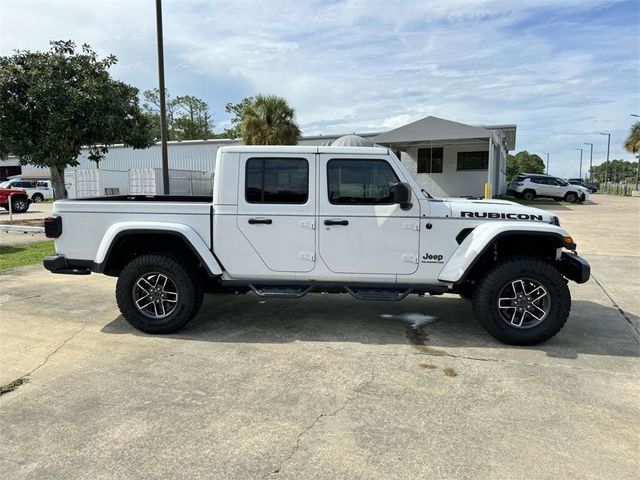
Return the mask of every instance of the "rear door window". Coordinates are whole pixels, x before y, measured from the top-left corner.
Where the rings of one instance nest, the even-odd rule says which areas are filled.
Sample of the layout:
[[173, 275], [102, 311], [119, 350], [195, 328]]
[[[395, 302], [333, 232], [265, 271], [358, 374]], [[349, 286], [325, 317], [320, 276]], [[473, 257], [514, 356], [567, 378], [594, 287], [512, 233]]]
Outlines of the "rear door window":
[[308, 199], [309, 183], [309, 165], [308, 160], [301, 158], [249, 158], [246, 163], [246, 175], [245, 196], [247, 203], [302, 204], [306, 203]]

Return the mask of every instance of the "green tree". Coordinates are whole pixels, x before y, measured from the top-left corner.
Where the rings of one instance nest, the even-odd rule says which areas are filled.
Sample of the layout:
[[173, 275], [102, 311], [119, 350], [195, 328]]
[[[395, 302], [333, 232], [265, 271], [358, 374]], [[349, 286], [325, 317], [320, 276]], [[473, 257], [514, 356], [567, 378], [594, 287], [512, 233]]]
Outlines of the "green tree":
[[242, 119], [244, 110], [255, 101], [254, 97], [247, 97], [237, 104], [227, 103], [225, 107], [225, 112], [231, 115], [231, 128], [227, 128], [220, 136], [224, 138], [229, 138], [234, 139], [240, 137], [240, 130], [239, 126]]
[[295, 112], [283, 97], [257, 95], [254, 100], [245, 107], [240, 114], [242, 118], [239, 126], [242, 142], [248, 145], [296, 145], [302, 133], [294, 120]]
[[639, 157], [636, 164], [635, 187], [637, 191], [640, 178], [640, 122], [637, 122], [632, 125], [629, 134], [624, 143], [625, 150]]
[[624, 181], [630, 178], [633, 179], [637, 174], [637, 164], [636, 162], [614, 159], [609, 161], [608, 167], [605, 167], [605, 163], [593, 167], [592, 178], [593, 178], [601, 182], [605, 182], [605, 172], [607, 173], [608, 177], [607, 181], [619, 182]]
[[[194, 96], [188, 95], [172, 98], [168, 91], [165, 91], [165, 97], [167, 124], [167, 140], [181, 140], [204, 139], [212, 138], [214, 124], [206, 102]], [[150, 116], [153, 122], [157, 139], [161, 139], [160, 128], [160, 106], [159, 89], [155, 88], [142, 93], [144, 99], [142, 107], [146, 114]]]
[[640, 121], [633, 124], [630, 130], [629, 134], [625, 140], [624, 145], [625, 150], [635, 155], [636, 153], [640, 152]]
[[82, 147], [89, 147], [89, 158], [98, 163], [108, 151], [108, 144], [122, 143], [135, 148], [145, 148], [153, 143], [153, 128], [149, 118], [143, 115], [138, 103], [138, 89], [110, 77], [108, 69], [118, 61], [112, 54], [101, 60], [87, 44], [78, 51], [73, 41], [55, 41], [48, 52], [14, 51], [13, 55], [0, 58], [0, 153], [16, 155], [22, 163], [50, 168], [56, 200], [67, 195], [64, 186], [64, 168], [78, 165], [77, 158]]
[[506, 170], [507, 180], [511, 180], [521, 173], [545, 173], [545, 166], [544, 162], [540, 156], [536, 154], [532, 154], [525, 150], [513, 155], [508, 155], [506, 164], [507, 166]]
[[177, 112], [174, 121], [173, 127], [177, 140], [200, 139], [207, 139], [212, 137], [214, 125], [210, 114], [208, 104], [204, 101], [194, 96], [186, 95], [184, 96], [179, 96], [175, 99]]
[[[145, 90], [143, 93], [144, 102], [143, 100], [142, 108], [146, 115], [152, 120], [154, 127], [154, 135], [157, 141], [161, 139], [160, 112], [160, 96], [158, 87], [153, 89]], [[177, 108], [177, 103], [165, 88], [165, 101], [167, 125], [167, 141], [175, 140], [173, 131], [174, 119]]]

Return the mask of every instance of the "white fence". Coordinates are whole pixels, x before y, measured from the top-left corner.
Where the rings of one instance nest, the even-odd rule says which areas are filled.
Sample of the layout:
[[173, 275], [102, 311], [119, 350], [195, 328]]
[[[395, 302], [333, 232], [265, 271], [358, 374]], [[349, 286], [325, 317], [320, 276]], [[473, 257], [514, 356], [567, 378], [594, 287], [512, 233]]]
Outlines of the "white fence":
[[[213, 173], [198, 171], [169, 169], [169, 175], [170, 191], [171, 195], [204, 196], [211, 196], [213, 185]], [[129, 194], [134, 195], [159, 195], [164, 193], [162, 170], [160, 169], [150, 168], [152, 169], [133, 169], [129, 171]]]
[[[65, 185], [69, 198], [80, 198], [117, 195], [160, 195], [164, 193], [162, 173], [162, 169], [149, 168], [147, 169], [132, 169], [127, 171], [107, 170], [103, 169], [71, 170], [65, 171]], [[213, 189], [213, 173], [209, 172], [169, 169], [170, 189], [171, 195], [199, 196], [211, 196]]]

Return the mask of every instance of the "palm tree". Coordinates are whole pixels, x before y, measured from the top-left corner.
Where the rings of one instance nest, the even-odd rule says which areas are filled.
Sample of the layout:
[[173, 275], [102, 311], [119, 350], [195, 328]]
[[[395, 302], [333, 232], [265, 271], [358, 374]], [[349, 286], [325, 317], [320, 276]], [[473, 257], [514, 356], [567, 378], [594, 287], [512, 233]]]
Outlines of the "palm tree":
[[244, 144], [251, 145], [296, 145], [302, 133], [294, 120], [295, 111], [284, 98], [272, 95], [257, 95], [253, 101], [244, 108], [240, 125], [240, 135]]
[[640, 122], [636, 122], [631, 128], [628, 136], [623, 145], [626, 150], [631, 153], [638, 156], [638, 162], [636, 174], [635, 190], [638, 191], [638, 186], [640, 175]]

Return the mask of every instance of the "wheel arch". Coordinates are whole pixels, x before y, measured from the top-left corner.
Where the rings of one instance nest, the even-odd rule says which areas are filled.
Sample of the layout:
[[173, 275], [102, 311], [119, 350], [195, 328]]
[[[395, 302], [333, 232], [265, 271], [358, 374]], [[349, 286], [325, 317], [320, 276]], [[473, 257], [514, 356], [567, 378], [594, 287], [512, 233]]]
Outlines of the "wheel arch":
[[222, 268], [212, 252], [195, 230], [188, 226], [181, 224], [149, 222], [150, 223], [138, 222], [133, 223], [126, 222], [112, 225], [106, 232], [98, 249], [94, 263], [94, 271], [108, 275], [117, 276], [119, 272], [129, 260], [139, 255], [156, 251], [165, 251], [182, 256], [203, 267], [209, 276], [217, 276], [222, 274]]
[[575, 250], [575, 244], [564, 240], [570, 238], [569, 234], [563, 229], [554, 225], [544, 224], [527, 224], [511, 222], [503, 222], [494, 222], [476, 227], [462, 242], [444, 266], [439, 275], [439, 280], [443, 282], [458, 284], [470, 279], [488, 261], [494, 261], [509, 255], [527, 255], [555, 260], [557, 249], [564, 248]]

